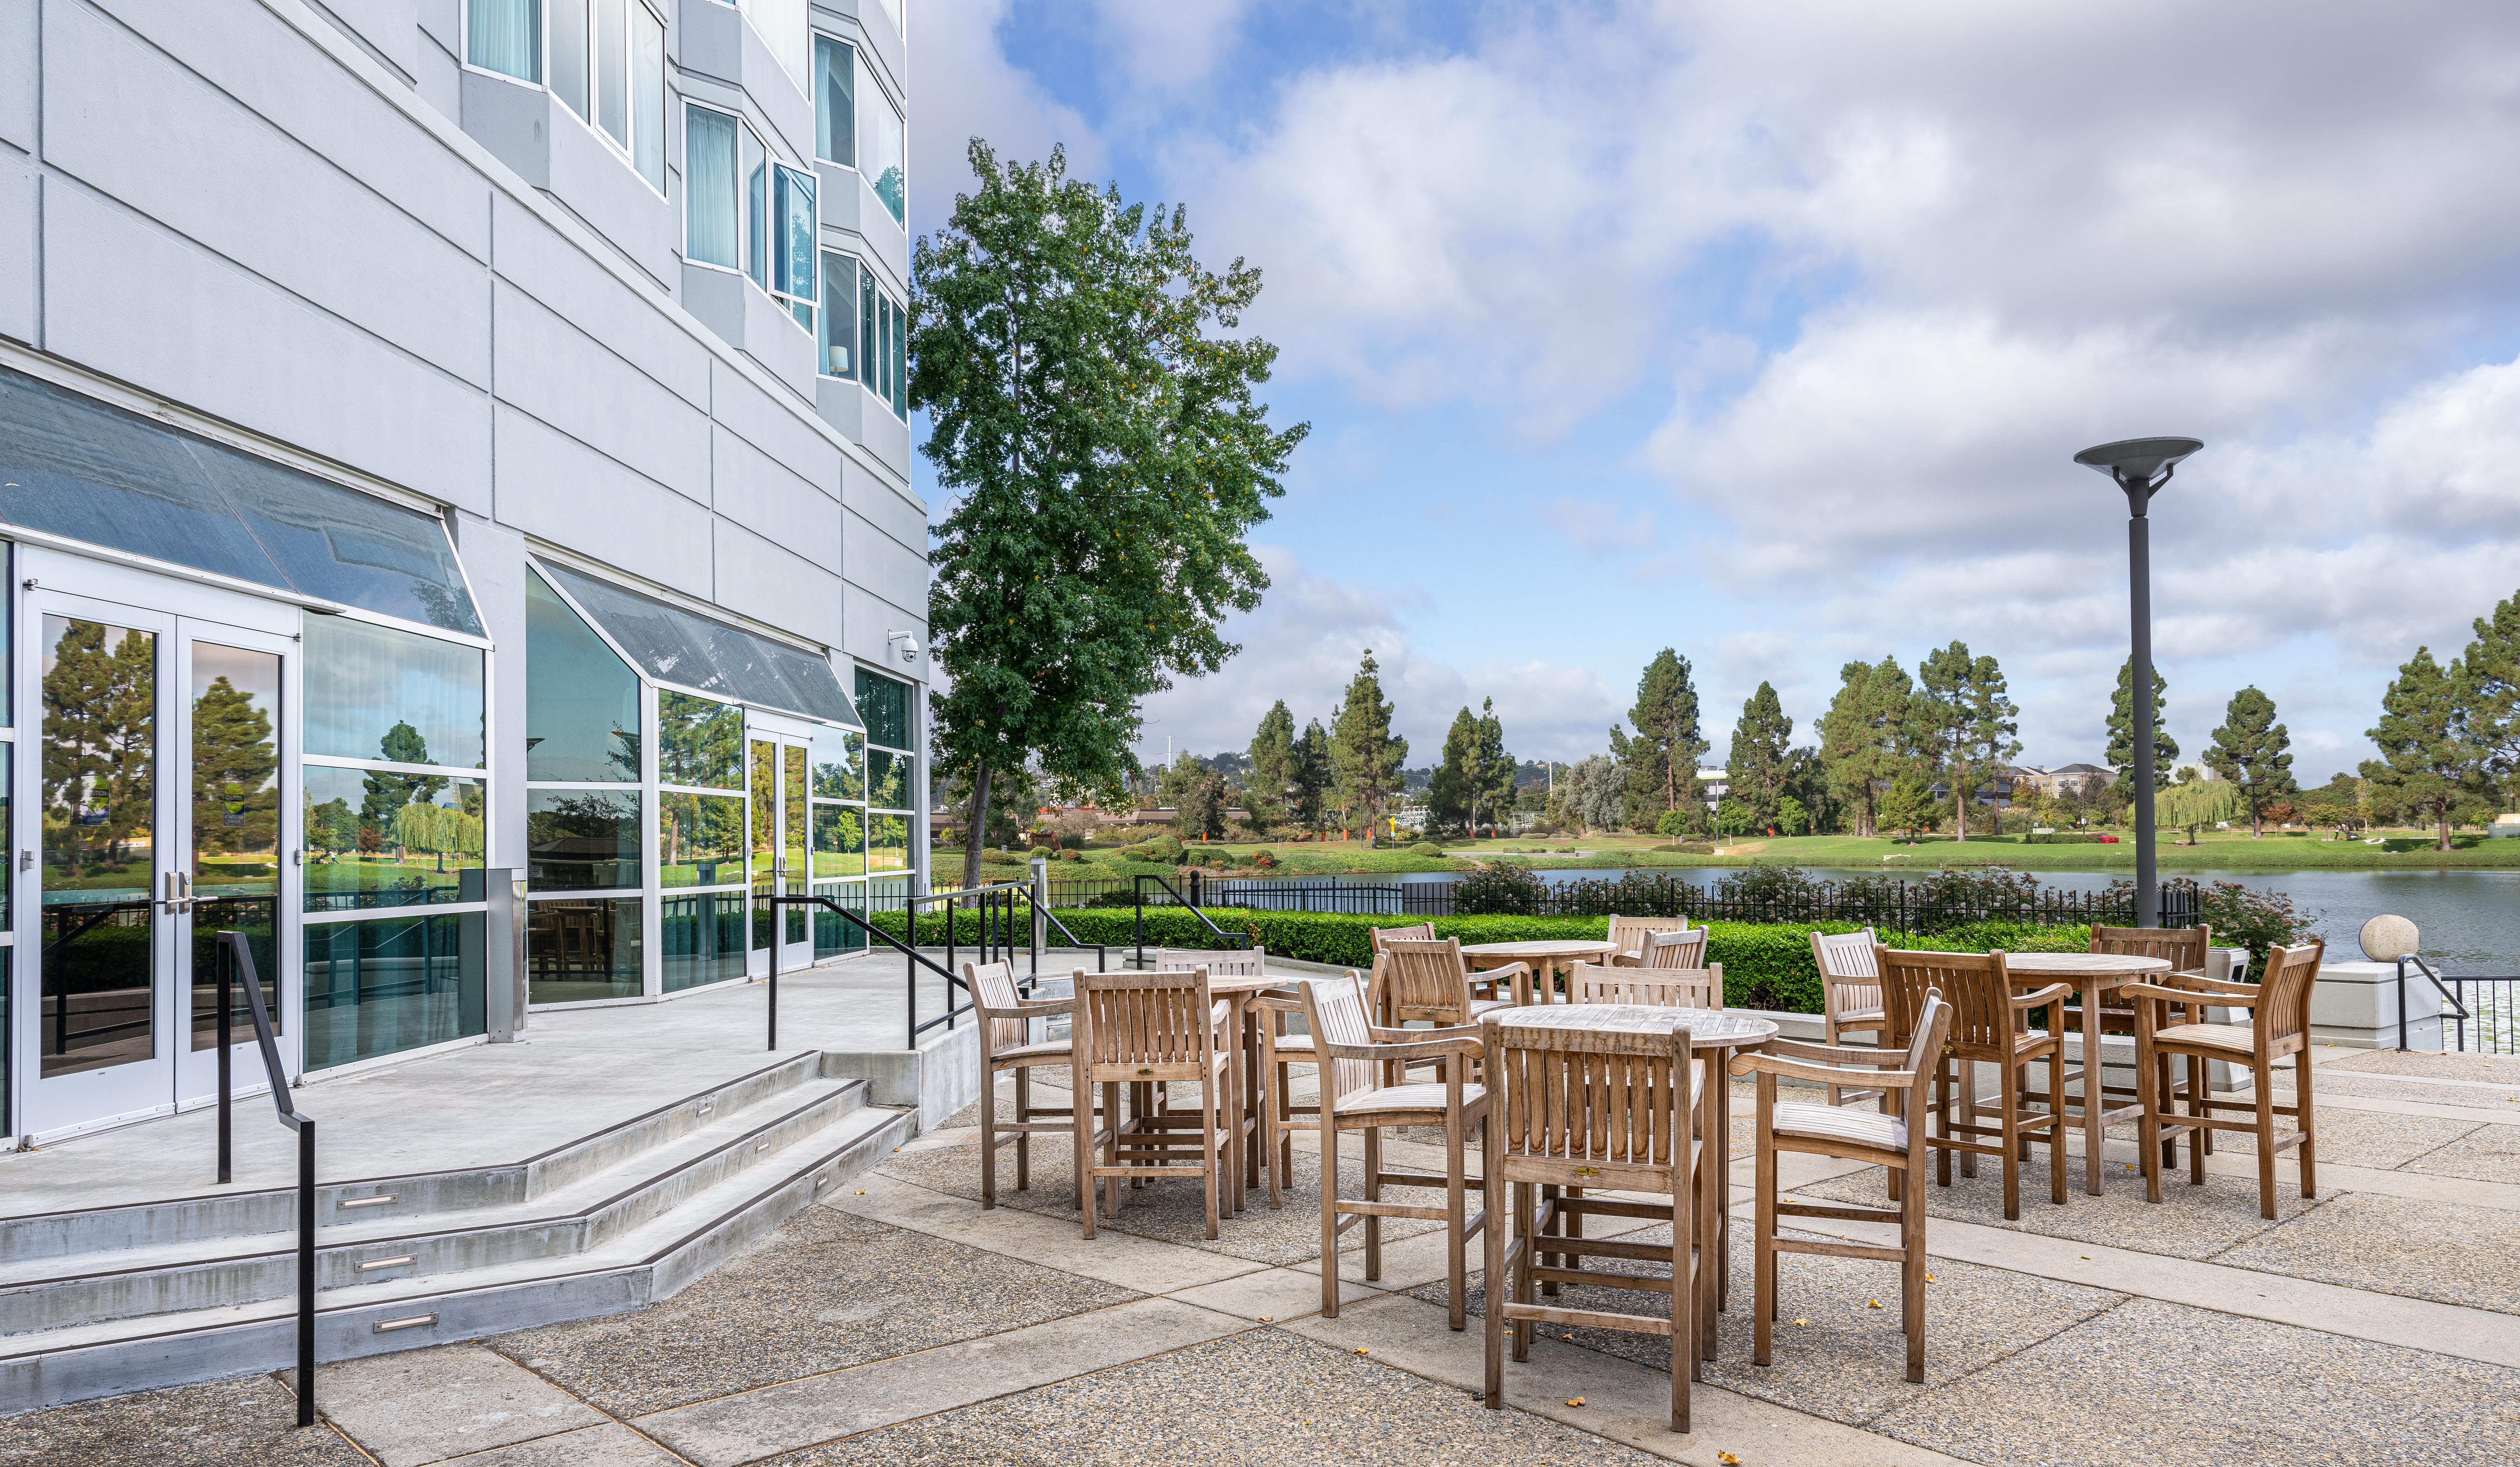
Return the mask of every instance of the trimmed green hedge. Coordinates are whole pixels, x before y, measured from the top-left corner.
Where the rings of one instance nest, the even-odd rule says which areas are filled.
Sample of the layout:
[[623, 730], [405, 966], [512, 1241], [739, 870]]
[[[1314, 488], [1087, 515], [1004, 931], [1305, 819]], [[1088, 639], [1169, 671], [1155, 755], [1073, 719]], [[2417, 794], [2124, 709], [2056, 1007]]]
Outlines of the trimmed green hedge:
[[[1765, 924], [1712, 921], [1708, 960], [1724, 964], [1728, 1005], [1814, 1013], [1822, 1011], [1820, 984], [1809, 942], [1811, 931], [1837, 933], [1861, 930], [1847, 923]], [[1363, 968], [1371, 965], [1369, 928], [1410, 926], [1423, 919], [1400, 915], [1365, 915], [1206, 909], [1207, 916], [1226, 932], [1247, 934], [1252, 944], [1285, 958]], [[1911, 938], [1906, 946], [1924, 951], [2079, 952], [2088, 950], [2089, 928], [2079, 925], [2045, 927], [1984, 922], [1932, 938]], [[1469, 943], [1601, 937], [1605, 921], [1598, 917], [1464, 916], [1432, 918], [1436, 934]], [[1080, 942], [1126, 946], [1136, 943], [1135, 912], [1105, 909], [1060, 911], [1056, 915]], [[1184, 909], [1168, 908], [1146, 912], [1146, 940], [1149, 946], [1194, 949], [1223, 947], [1199, 920]], [[956, 911], [956, 940], [975, 944], [981, 935], [978, 912]], [[942, 945], [947, 934], [941, 914], [927, 913], [919, 922], [919, 941]], [[876, 912], [874, 923], [898, 939], [903, 934], [903, 914]]]

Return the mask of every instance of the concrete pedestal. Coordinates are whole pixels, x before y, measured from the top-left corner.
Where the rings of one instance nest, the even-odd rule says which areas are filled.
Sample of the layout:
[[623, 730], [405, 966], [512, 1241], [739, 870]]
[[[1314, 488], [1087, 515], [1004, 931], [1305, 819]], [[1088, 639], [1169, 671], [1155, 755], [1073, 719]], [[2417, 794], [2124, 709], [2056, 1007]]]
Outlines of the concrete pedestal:
[[[2401, 987], [2397, 963], [2362, 960], [2323, 962], [2312, 996], [2310, 1014], [2312, 1034], [2315, 1043], [2362, 1048], [2397, 1048], [2401, 1043], [2400, 1016]], [[2409, 966], [2403, 987], [2406, 1022], [2403, 1041], [2408, 1048], [2438, 1051], [2445, 1047], [2444, 999], [2429, 979]]]

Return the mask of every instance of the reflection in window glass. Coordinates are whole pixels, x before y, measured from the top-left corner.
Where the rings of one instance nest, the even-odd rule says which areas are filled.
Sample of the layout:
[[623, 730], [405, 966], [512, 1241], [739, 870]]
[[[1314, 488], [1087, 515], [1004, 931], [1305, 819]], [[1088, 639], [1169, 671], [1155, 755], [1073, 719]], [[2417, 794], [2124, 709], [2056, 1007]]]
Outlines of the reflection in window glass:
[[529, 780], [636, 781], [640, 778], [639, 682], [634, 672], [536, 573], [527, 572], [527, 660], [526, 774]]
[[869, 841], [867, 867], [870, 872], [909, 870], [909, 843], [906, 818], [900, 816], [876, 814], [869, 817]]
[[479, 649], [339, 616], [308, 616], [304, 623], [305, 751], [310, 754], [474, 769], [483, 767], [483, 654]]
[[875, 806], [895, 809], [910, 809], [913, 789], [912, 756], [874, 750], [869, 753], [869, 803]]
[[532, 891], [623, 889], [639, 887], [642, 822], [638, 790], [535, 790], [528, 791], [527, 823], [528, 889]]
[[855, 103], [854, 49], [846, 43], [819, 32], [814, 38], [814, 96], [817, 115], [816, 156], [822, 160], [853, 166], [855, 162]]
[[898, 225], [906, 221], [905, 131], [901, 115], [879, 88], [871, 84], [858, 87], [860, 171]]
[[819, 375], [847, 379], [855, 377], [854, 356], [857, 344], [857, 263], [850, 257], [832, 250], [821, 254], [822, 293]]
[[742, 185], [744, 219], [744, 272], [765, 290], [769, 289], [770, 210], [769, 166], [764, 149], [748, 127], [742, 129], [739, 136], [739, 166]]
[[[217, 933], [226, 930], [244, 931], [274, 1025], [289, 1022], [278, 1005], [278, 967], [273, 939], [277, 922], [280, 814], [278, 724], [281, 693], [281, 658], [276, 654], [197, 642], [191, 645], [191, 869], [194, 895], [191, 1045], [196, 1051], [216, 1045]], [[232, 995], [232, 1034], [250, 1034], [249, 1010], [241, 987]]]
[[485, 1030], [484, 989], [479, 951], [465, 953], [464, 928], [482, 919], [474, 913], [312, 924], [304, 927], [304, 1067], [311, 1070], [480, 1034]]
[[[307, 911], [335, 911], [480, 900], [478, 878], [467, 883], [463, 873], [483, 867], [483, 786], [480, 780], [309, 765], [303, 769], [302, 814], [306, 860], [303, 902]], [[468, 883], [473, 890], [470, 897], [459, 893]]]
[[665, 25], [646, 5], [632, 5], [633, 81], [632, 113], [634, 166], [661, 195], [666, 189], [664, 132], [665, 99]]
[[40, 1074], [49, 1078], [149, 1059], [156, 1054], [153, 914], [158, 741], [158, 638], [148, 631], [48, 614], [42, 618], [42, 830]]
[[[868, 942], [862, 930], [830, 911], [818, 908], [814, 911], [814, 955], [817, 960], [865, 948]], [[863, 915], [866, 908], [866, 889], [864, 883], [824, 883], [813, 888], [815, 895], [831, 899]]]
[[528, 908], [528, 956], [529, 1002], [539, 1003], [566, 1002], [639, 996], [643, 982], [642, 902], [636, 898], [619, 899], [535, 901]]
[[905, 683], [861, 668], [856, 670], [856, 698], [870, 743], [897, 748], [911, 748], [910, 687]]
[[667, 993], [744, 976], [746, 959], [745, 937], [747, 899], [742, 891], [669, 896], [660, 900], [661, 987]]
[[819, 799], [860, 800], [864, 798], [862, 767], [864, 737], [854, 732], [834, 729], [817, 730], [812, 740], [812, 756], [814, 768], [813, 796]]
[[744, 800], [739, 795], [701, 795], [667, 791], [660, 794], [658, 822], [660, 884], [666, 888], [740, 884], [744, 881]]
[[814, 825], [812, 874], [817, 879], [864, 874], [865, 868], [865, 813], [857, 807], [817, 802], [813, 809]]
[[737, 790], [742, 789], [743, 716], [740, 707], [667, 689], [658, 690], [659, 779], [663, 783]]

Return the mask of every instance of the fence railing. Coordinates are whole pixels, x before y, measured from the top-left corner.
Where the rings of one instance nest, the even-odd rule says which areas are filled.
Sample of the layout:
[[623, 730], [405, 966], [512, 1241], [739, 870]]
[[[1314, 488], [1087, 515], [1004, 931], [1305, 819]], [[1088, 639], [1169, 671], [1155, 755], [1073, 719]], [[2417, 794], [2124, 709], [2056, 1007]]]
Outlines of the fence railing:
[[307, 1428], [315, 1423], [315, 1363], [314, 1299], [316, 1290], [315, 1121], [295, 1110], [259, 977], [244, 931], [226, 930], [216, 933], [217, 1178], [222, 1184], [232, 1179], [231, 1102], [231, 1053], [235, 987], [242, 977], [257, 1047], [280, 1122], [296, 1133], [298, 1143], [298, 1239], [296, 1261], [296, 1354], [297, 1363], [296, 1425]]

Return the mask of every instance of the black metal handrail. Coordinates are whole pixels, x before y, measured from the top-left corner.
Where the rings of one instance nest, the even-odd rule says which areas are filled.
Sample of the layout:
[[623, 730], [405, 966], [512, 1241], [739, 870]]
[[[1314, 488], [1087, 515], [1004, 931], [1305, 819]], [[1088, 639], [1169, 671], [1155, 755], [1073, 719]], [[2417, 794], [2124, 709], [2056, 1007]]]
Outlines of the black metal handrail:
[[[862, 915], [826, 896], [773, 896], [768, 899], [774, 910], [784, 906], [817, 906], [855, 924], [871, 940], [878, 940], [905, 955], [908, 1047], [916, 1048], [920, 1035], [940, 1024], [950, 1029], [958, 1017], [972, 1010], [968, 985], [953, 965], [957, 952], [954, 916], [950, 906], [946, 916], [948, 960], [944, 965], [917, 952], [917, 904], [979, 896], [985, 903], [992, 897], [1004, 897], [1004, 921], [993, 921], [984, 907], [982, 951], [1013, 953], [1012, 897], [1022, 895], [1028, 908], [1039, 911], [1074, 947], [1086, 947], [1045, 907], [1034, 908], [1027, 883], [1002, 883], [992, 887], [905, 898], [905, 943], [878, 928]], [[945, 1012], [922, 1023], [917, 1016], [917, 971], [922, 966], [946, 980]], [[776, 1050], [779, 944], [774, 942], [770, 949], [767, 1013], [767, 1048]], [[1038, 978], [1038, 947], [1032, 953], [1032, 972], [1021, 985], [1027, 993]], [[1098, 968], [1107, 967], [1107, 946], [1097, 943]], [[964, 1000], [958, 1005], [954, 998], [957, 986], [964, 990]], [[993, 955], [982, 961], [997, 961]]]
[[1152, 881], [1174, 897], [1176, 903], [1190, 911], [1220, 942], [1220, 946], [1230, 946], [1234, 951], [1249, 947], [1248, 933], [1227, 933], [1202, 911], [1194, 899], [1199, 885], [1198, 875], [1193, 871], [1190, 879], [1192, 896], [1187, 898], [1164, 877], [1150, 873], [1136, 874], [1132, 879], [1135, 902], [1135, 942], [1138, 965], [1143, 969], [1146, 961], [1144, 924], [1145, 903], [1144, 884]]
[[315, 1340], [314, 1302], [316, 1287], [315, 1120], [295, 1110], [258, 976], [245, 933], [231, 929], [216, 933], [218, 1116], [218, 1181], [231, 1181], [231, 1064], [232, 1021], [236, 976], [242, 969], [252, 1026], [280, 1122], [298, 1134], [297, 1354], [297, 1426], [314, 1425]]
[[2407, 965], [2411, 961], [2434, 986], [2460, 1022], [2459, 1043], [2463, 1049], [2465, 1039], [2465, 1024], [2473, 1017], [2458, 995], [2454, 995], [2438, 972], [2418, 955], [2406, 955], [2395, 958], [2400, 1036], [2399, 1051], [2408, 1050], [2408, 1015], [2406, 987]]

